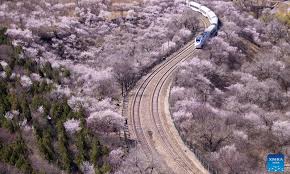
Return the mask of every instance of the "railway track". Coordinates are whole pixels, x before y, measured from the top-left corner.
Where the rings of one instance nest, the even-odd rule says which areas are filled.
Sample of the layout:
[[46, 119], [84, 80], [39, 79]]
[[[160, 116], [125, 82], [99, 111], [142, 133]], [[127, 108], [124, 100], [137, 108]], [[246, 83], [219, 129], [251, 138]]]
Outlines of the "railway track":
[[[194, 154], [183, 143], [169, 115], [167, 102], [165, 99], [169, 90], [172, 74], [180, 62], [192, 57], [196, 51], [193, 45], [193, 40], [187, 44], [187, 45], [156, 67], [146, 76], [139, 81], [136, 88], [129, 94], [129, 102], [128, 106], [129, 120], [129, 129], [131, 133], [131, 137], [134, 137], [140, 144], [142, 149], [149, 160], [153, 160], [156, 164], [169, 173], [187, 174], [188, 173], [208, 173], [196, 158]], [[205, 20], [201, 20], [205, 28], [208, 24]]]

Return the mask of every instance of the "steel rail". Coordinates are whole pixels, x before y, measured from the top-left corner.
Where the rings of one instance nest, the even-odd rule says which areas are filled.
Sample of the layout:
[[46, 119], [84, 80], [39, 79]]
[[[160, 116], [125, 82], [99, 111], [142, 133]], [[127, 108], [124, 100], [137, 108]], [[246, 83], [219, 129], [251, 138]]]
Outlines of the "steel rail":
[[[137, 90], [134, 96], [133, 101], [131, 104], [130, 117], [131, 117], [130, 121], [132, 124], [134, 133], [136, 138], [139, 140], [143, 150], [147, 157], [148, 158], [153, 158], [153, 154], [157, 151], [151, 146], [152, 142], [146, 138], [146, 134], [142, 128], [140, 117], [141, 113], [140, 112], [140, 104], [146, 88], [150, 82], [158, 73], [164, 69], [169, 65], [173, 63], [170, 68], [170, 72], [173, 72], [177, 66], [176, 65], [182, 61], [188, 58], [195, 52], [195, 49], [191, 50], [192, 46], [192, 41], [188, 44], [182, 49], [175, 53], [171, 56], [164, 62], [159, 65], [145, 78], [138, 89]], [[177, 153], [177, 157], [178, 157], [183, 160], [185, 158], [178, 155], [177, 151], [173, 151], [169, 150], [171, 155], [173, 155], [173, 158]], [[182, 161], [178, 160], [175, 162], [182, 166], [183, 165]], [[190, 170], [189, 164], [186, 164], [185, 169], [185, 171], [188, 171], [188, 167]], [[203, 23], [204, 27], [206, 27], [207, 23], [202, 20], [200, 21]], [[173, 148], [172, 146], [171, 144], [171, 148]], [[187, 55], [182, 55], [185, 54]]]

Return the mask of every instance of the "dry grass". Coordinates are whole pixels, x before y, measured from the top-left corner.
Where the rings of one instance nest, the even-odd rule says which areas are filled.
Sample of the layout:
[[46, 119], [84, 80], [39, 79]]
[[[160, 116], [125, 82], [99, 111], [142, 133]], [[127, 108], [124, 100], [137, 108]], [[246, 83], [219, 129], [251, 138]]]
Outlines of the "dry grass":
[[116, 10], [115, 6], [118, 4], [122, 3], [127, 4], [136, 4], [141, 3], [144, 1], [142, 0], [112, 0], [111, 3], [111, 15], [107, 18], [110, 20], [115, 19], [119, 17], [123, 17], [127, 16], [127, 10], [121, 10], [117, 8], [119, 10]]
[[115, 19], [119, 17], [123, 17], [127, 16], [127, 11], [112, 11], [112, 12], [108, 19], [110, 20]]
[[276, 8], [279, 13], [281, 13], [288, 14], [286, 13], [290, 12], [290, 2], [285, 2], [283, 3], [279, 3]]

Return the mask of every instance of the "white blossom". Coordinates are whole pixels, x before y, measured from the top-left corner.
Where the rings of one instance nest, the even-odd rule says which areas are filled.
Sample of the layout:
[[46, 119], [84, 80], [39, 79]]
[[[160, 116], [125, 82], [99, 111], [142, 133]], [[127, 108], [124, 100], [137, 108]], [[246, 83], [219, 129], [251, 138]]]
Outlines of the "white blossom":
[[290, 121], [285, 121], [277, 120], [279, 121], [275, 121], [273, 125], [273, 129], [272, 127], [274, 134], [276, 134], [279, 138], [282, 135], [287, 136], [282, 138], [286, 138], [285, 141], [288, 137], [289, 140], [290, 136]]
[[92, 127], [97, 130], [105, 132], [113, 132], [120, 131], [121, 129], [124, 125], [124, 118], [118, 113], [111, 110], [106, 110], [102, 111], [96, 112], [90, 114], [90, 115], [87, 119], [87, 123]]
[[117, 148], [119, 149], [112, 150], [109, 155], [109, 160], [111, 165], [118, 166], [120, 165], [124, 156], [124, 152], [121, 148]]
[[6, 33], [12, 37], [14, 38], [25, 39], [32, 39], [33, 37], [32, 33], [31, 31], [27, 29], [23, 30], [19, 29], [8, 29]]
[[64, 126], [67, 132], [72, 133], [78, 132], [80, 129], [81, 131], [80, 122], [79, 120], [71, 119], [69, 121], [68, 119], [65, 123], [64, 121]]
[[31, 80], [28, 76], [24, 75], [22, 76], [21, 77], [20, 82], [23, 87], [28, 87], [32, 85], [32, 81]]
[[14, 114], [12, 112], [8, 111], [7, 113], [6, 111], [5, 118], [6, 118], [10, 120], [12, 120], [14, 118]]
[[39, 113], [44, 113], [44, 109], [43, 106], [39, 106], [37, 110]]
[[4, 61], [0, 61], [1, 66], [4, 68], [6, 68], [8, 65], [8, 63]]
[[163, 53], [168, 53], [169, 52], [176, 48], [176, 43], [171, 41], [167, 41], [169, 42], [166, 42], [162, 44], [162, 49], [164, 50], [161, 50], [165, 52]]
[[6, 72], [0, 72], [0, 76], [3, 78], [6, 78], [7, 77]]
[[80, 167], [82, 172], [85, 174], [95, 174], [95, 172], [94, 165], [92, 164], [88, 161], [84, 161], [81, 166], [82, 167]]
[[243, 139], [247, 140], [248, 139], [248, 135], [243, 131], [235, 130], [233, 131], [234, 135], [235, 135]]
[[34, 81], [40, 81], [41, 80], [41, 76], [39, 74], [33, 73], [30, 75], [30, 78]]

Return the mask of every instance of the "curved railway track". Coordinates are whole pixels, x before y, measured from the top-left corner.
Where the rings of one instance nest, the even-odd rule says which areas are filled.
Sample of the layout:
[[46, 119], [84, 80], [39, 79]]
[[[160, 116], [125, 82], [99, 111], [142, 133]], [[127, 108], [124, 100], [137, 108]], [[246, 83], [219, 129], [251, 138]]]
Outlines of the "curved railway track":
[[[169, 57], [162, 63], [154, 68], [150, 73], [139, 81], [136, 88], [130, 93], [128, 108], [129, 118], [129, 128], [132, 137], [133, 137], [140, 143], [141, 147], [148, 159], [153, 161], [157, 165], [168, 173], [176, 173], [180, 174], [195, 173], [208, 173], [190, 150], [183, 143], [174, 125], [169, 113], [168, 104], [168, 96], [172, 74], [180, 62], [192, 57], [196, 51], [193, 45], [193, 40], [180, 50]], [[204, 27], [208, 26], [210, 23], [201, 18]]]

